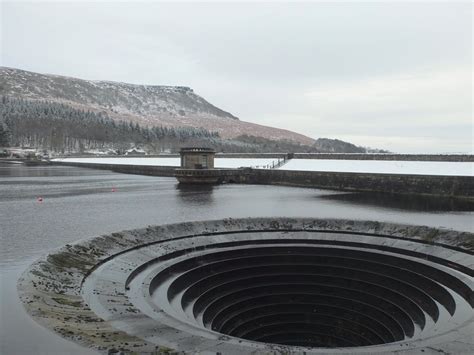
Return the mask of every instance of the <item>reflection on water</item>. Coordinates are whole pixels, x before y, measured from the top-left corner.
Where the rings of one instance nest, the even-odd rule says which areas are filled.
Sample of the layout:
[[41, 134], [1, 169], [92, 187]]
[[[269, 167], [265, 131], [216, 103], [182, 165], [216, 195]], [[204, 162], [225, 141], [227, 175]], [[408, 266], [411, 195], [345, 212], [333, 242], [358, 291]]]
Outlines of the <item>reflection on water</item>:
[[402, 210], [436, 212], [474, 211], [474, 201], [456, 198], [438, 197], [419, 195], [398, 194], [388, 193], [366, 192], [360, 193], [343, 193], [330, 195], [318, 196], [319, 198], [359, 205], [377, 206], [386, 208], [390, 208]]
[[177, 184], [176, 189], [178, 192], [178, 196], [182, 203], [195, 205], [197, 206], [209, 204], [213, 204], [213, 194], [214, 186], [206, 184]]

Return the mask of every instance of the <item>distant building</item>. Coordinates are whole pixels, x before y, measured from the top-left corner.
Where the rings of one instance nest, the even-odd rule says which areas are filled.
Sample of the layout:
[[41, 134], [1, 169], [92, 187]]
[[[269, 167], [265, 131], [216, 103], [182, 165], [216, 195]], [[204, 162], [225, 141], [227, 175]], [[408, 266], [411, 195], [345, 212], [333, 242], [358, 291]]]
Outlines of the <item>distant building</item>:
[[195, 148], [183, 148], [180, 150], [181, 160], [181, 168], [186, 169], [214, 169], [214, 164], [215, 152], [213, 149], [209, 148], [193, 147]]
[[134, 148], [127, 150], [125, 153], [125, 155], [130, 156], [141, 156], [146, 155], [146, 152], [143, 150], [139, 148]]

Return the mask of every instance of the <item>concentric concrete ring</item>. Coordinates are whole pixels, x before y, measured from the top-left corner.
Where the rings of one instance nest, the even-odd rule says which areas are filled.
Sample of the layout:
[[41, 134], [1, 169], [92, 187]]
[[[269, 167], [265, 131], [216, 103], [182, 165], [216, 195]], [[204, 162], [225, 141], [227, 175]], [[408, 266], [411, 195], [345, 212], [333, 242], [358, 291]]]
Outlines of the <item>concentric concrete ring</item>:
[[473, 247], [474, 235], [466, 232], [362, 221], [272, 218], [255, 218], [174, 224], [112, 234], [65, 246], [32, 265], [19, 281], [19, 291], [26, 308], [36, 320], [66, 337], [106, 352], [118, 351], [148, 353], [169, 351], [211, 353], [400, 353], [471, 353], [474, 349]]

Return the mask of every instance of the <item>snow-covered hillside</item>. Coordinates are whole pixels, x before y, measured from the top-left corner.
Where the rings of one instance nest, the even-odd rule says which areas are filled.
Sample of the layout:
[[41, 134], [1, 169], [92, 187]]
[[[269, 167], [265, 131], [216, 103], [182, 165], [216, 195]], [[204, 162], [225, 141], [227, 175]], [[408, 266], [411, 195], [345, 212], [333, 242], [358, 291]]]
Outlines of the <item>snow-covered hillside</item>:
[[212, 105], [201, 97], [195, 94], [191, 88], [175, 86], [136, 85], [118, 82], [84, 80], [54, 75], [47, 75], [10, 68], [2, 67], [0, 71], [0, 86], [2, 95], [13, 96], [19, 96], [30, 99], [46, 99], [56, 101], [63, 101], [98, 108], [104, 108], [114, 113], [126, 115], [133, 114], [145, 116], [167, 116], [205, 115], [222, 118], [238, 119], [231, 114]]
[[274, 140], [280, 140], [284, 139], [307, 145], [314, 144], [314, 139], [290, 131], [241, 121], [231, 114], [211, 104], [188, 87], [176, 86], [139, 85], [117, 82], [85, 80], [61, 76], [40, 74], [22, 70], [4, 67], [0, 67], [0, 95], [31, 100], [44, 100], [66, 104], [73, 107], [89, 111], [106, 113], [112, 119], [136, 122], [143, 126], [185, 127], [204, 128], [210, 131], [218, 132], [222, 138], [234, 138], [240, 135], [247, 135], [261, 137]]

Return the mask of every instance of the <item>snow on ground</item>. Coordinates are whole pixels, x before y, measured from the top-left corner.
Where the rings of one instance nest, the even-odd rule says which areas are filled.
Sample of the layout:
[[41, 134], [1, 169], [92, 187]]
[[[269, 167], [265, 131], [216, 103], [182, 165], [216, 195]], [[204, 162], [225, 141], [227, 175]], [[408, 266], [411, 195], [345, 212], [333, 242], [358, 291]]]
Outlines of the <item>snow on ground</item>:
[[[59, 161], [79, 163], [113, 164], [122, 165], [136, 165], [159, 166], [180, 166], [180, 157], [161, 158], [133, 157], [102, 158], [93, 157], [89, 158], [73, 158], [53, 159], [53, 161]], [[263, 168], [267, 167], [273, 163], [277, 163], [279, 159], [239, 158], [215, 158], [215, 168], [237, 168], [244, 167]]]
[[339, 172], [387, 173], [392, 174], [438, 175], [474, 176], [474, 163], [470, 162], [445, 162], [411, 161], [388, 161], [360, 160], [334, 160], [312, 159], [292, 159], [281, 167], [280, 170], [318, 171]]

